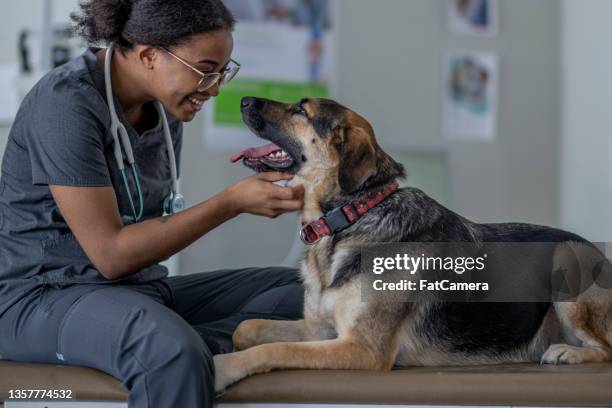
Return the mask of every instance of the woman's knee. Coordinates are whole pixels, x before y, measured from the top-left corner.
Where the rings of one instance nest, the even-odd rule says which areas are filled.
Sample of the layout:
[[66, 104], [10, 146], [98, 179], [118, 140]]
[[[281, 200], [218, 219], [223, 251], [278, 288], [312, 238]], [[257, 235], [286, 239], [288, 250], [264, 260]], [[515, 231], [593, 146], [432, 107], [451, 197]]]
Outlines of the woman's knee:
[[[168, 325], [165, 321], [146, 319], [146, 313], [138, 313], [131, 325], [127, 337], [118, 353], [118, 370], [125, 385], [132, 393], [148, 393], [150, 399], [158, 401], [173, 395], [177, 398], [205, 398], [211, 405], [214, 395], [214, 364], [211, 352], [197, 332], [187, 324], [183, 325], [173, 321]], [[138, 331], [144, 328], [144, 332], [138, 336]]]
[[125, 355], [121, 356], [129, 359], [129, 354], [133, 355], [149, 370], [161, 364], [203, 365], [212, 364], [212, 354], [199, 334], [181, 317], [167, 308], [163, 314], [155, 313], [150, 310], [140, 310], [133, 314], [125, 323], [123, 334], [125, 340], [117, 350]]
[[169, 335], [170, 340], [167, 345], [175, 354], [179, 359], [184, 360], [186, 364], [212, 366], [212, 354], [208, 347], [200, 335], [191, 326], [189, 329]]

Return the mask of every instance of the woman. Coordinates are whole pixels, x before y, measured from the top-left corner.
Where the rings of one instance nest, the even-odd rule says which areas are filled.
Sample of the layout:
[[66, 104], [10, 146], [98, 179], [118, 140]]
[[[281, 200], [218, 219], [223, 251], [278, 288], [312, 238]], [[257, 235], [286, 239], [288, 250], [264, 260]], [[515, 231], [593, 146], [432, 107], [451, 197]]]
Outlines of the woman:
[[[206, 201], [184, 211], [162, 217], [162, 208], [172, 211], [181, 205], [173, 183], [171, 156], [179, 159], [183, 122], [192, 120], [204, 101], [219, 94], [219, 87], [235, 74], [239, 66], [231, 59], [234, 18], [219, 0], [88, 0], [81, 5], [81, 14], [73, 15], [79, 32], [91, 43], [113, 44], [107, 49], [89, 48], [83, 55], [45, 75], [24, 99], [12, 127], [3, 160], [0, 193], [0, 356], [9, 360], [89, 366], [107, 372], [120, 380], [130, 392], [129, 407], [200, 407], [213, 405], [213, 353], [231, 351], [231, 335], [238, 322], [252, 317], [299, 319], [303, 300], [295, 269], [251, 268], [167, 277], [167, 270], [156, 263], [176, 253], [217, 226], [243, 212], [271, 217], [302, 208], [303, 189], [280, 187], [272, 182], [292, 177], [277, 172], [246, 178]], [[111, 128], [119, 123], [125, 127], [137, 166], [126, 163], [124, 172], [119, 167], [127, 154], [123, 141], [124, 158], [115, 156], [118, 143]]]

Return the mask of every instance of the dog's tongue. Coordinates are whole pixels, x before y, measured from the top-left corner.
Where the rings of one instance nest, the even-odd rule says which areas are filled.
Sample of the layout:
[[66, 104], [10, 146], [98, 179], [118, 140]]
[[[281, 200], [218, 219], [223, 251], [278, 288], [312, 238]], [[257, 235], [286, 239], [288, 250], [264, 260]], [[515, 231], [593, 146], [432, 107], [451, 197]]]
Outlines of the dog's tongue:
[[249, 158], [257, 158], [265, 156], [275, 151], [281, 150], [281, 148], [274, 143], [270, 143], [263, 146], [251, 148], [245, 150], [230, 157], [230, 162], [234, 163], [238, 161], [244, 157]]

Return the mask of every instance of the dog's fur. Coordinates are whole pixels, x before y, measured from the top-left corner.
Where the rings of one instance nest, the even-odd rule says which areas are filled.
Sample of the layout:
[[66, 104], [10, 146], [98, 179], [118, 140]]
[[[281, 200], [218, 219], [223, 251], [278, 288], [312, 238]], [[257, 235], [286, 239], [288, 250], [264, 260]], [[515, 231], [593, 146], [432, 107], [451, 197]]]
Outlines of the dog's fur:
[[[360, 286], [360, 248], [371, 242], [555, 242], [552, 269], [590, 267], [604, 256], [578, 235], [548, 227], [518, 223], [482, 224], [473, 223], [445, 208], [418, 189], [404, 188], [393, 194], [348, 228], [335, 235], [326, 237], [308, 248], [301, 270], [305, 292], [304, 320], [294, 321], [249, 320], [240, 324], [232, 337], [237, 352], [214, 356], [217, 392], [248, 375], [276, 369], [295, 368], [389, 370], [395, 365], [460, 365], [511, 362], [578, 363], [612, 360], [612, 296], [601, 288], [592, 288], [581, 293], [575, 302], [533, 303], [506, 303], [400, 302], [397, 296], [410, 296], [400, 292], [372, 302], [362, 301]], [[300, 216], [303, 225], [321, 217], [326, 211], [404, 176], [404, 169], [381, 149], [375, 139], [373, 129], [363, 117], [333, 101], [322, 99], [303, 100], [294, 105], [254, 98], [245, 98], [242, 104], [243, 119], [254, 133], [281, 146], [295, 161], [286, 171], [296, 175], [291, 183], [305, 185], [305, 204]], [[262, 163], [251, 165], [257, 171], [275, 170]]]

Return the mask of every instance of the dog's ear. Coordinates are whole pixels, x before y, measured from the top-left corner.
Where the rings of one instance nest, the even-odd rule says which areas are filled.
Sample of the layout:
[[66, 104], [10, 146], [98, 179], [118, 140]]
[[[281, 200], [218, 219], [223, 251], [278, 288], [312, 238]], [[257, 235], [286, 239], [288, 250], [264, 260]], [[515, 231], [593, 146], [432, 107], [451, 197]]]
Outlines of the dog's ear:
[[357, 126], [349, 126], [340, 130], [334, 139], [334, 143], [338, 149], [339, 157], [338, 182], [341, 188], [344, 192], [349, 193], [359, 189], [370, 177], [376, 173], [376, 166], [375, 149], [373, 145], [371, 136], [364, 128]]

